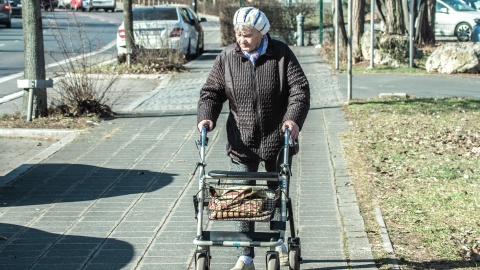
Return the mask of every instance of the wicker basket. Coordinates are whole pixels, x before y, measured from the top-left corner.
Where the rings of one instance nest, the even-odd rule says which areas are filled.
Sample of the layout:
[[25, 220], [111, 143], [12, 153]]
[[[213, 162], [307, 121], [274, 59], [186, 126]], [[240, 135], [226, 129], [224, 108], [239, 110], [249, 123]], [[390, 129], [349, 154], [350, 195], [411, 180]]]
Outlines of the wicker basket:
[[243, 186], [223, 187], [221, 188], [210, 186], [207, 195], [209, 218], [215, 220], [230, 220], [253, 221], [269, 221], [273, 216], [278, 195], [274, 190], [259, 186]]

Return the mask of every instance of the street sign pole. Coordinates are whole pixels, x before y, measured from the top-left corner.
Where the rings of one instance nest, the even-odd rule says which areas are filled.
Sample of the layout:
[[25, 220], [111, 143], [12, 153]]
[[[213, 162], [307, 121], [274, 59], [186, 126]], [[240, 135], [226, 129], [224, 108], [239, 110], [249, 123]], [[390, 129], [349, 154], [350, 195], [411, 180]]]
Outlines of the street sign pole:
[[323, 0], [319, 0], [319, 44], [322, 44], [323, 42]]

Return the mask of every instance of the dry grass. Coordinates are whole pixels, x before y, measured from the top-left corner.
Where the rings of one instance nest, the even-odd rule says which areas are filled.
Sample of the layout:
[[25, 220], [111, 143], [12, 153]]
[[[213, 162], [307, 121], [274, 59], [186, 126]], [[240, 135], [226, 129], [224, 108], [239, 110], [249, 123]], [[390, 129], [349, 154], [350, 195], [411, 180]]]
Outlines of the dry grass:
[[99, 120], [96, 116], [88, 117], [66, 117], [62, 115], [58, 114], [54, 114], [47, 117], [42, 117], [36, 118], [31, 121], [27, 121], [25, 117], [23, 117], [18, 113], [11, 115], [4, 115], [0, 117], [0, 128], [15, 128], [38, 129], [61, 129], [82, 130], [91, 127], [93, 123], [97, 123]]
[[479, 247], [480, 243], [480, 143], [480, 126], [476, 124], [480, 115], [480, 99], [445, 99], [377, 100], [353, 102], [344, 108], [350, 124], [349, 131], [345, 133], [342, 139], [355, 184], [356, 191], [372, 244], [377, 258], [383, 269], [388, 269], [382, 245], [378, 235], [378, 226], [373, 215], [375, 206], [379, 206], [382, 210], [395, 251], [395, 255], [399, 260], [403, 269], [479, 269], [480, 265]]

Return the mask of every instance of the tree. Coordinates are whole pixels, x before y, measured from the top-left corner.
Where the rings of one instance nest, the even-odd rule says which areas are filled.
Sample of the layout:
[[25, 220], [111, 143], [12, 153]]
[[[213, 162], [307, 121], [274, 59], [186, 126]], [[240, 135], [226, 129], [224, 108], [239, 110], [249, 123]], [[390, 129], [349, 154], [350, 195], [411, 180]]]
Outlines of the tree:
[[128, 62], [130, 65], [130, 57], [135, 48], [135, 44], [133, 28], [133, 18], [132, 5], [132, 1], [130, 0], [123, 0], [123, 5], [124, 23], [124, 27], [125, 33]]
[[[409, 17], [410, 18], [408, 10], [410, 6], [409, 1], [393, 0], [376, 0], [378, 15], [385, 25], [385, 32], [389, 34], [405, 34], [410, 25]], [[413, 6], [416, 7], [413, 11], [413, 17], [415, 24], [415, 40], [416, 44], [434, 44], [435, 42], [434, 28], [435, 22], [435, 12], [436, 0], [410, 0], [414, 1]], [[398, 18], [403, 18], [402, 20], [398, 20]]]
[[384, 1], [385, 0], [374, 0], [376, 1], [375, 5], [376, 9], [376, 11], [380, 19], [384, 24], [384, 26], [386, 22], [386, 18], [382, 8]]
[[338, 17], [336, 21], [339, 31], [339, 46], [343, 48], [344, 49], [346, 49], [347, 45], [347, 35], [345, 27], [344, 17], [343, 12], [342, 1], [340, 0], [335, 0], [331, 2], [333, 14], [334, 19], [335, 17], [335, 1], [339, 2], [338, 3], [339, 10], [338, 11]]
[[[353, 62], [356, 62], [360, 60], [361, 54], [360, 40], [364, 33], [365, 15], [365, 10], [366, 0], [358, 0], [356, 1], [352, 1], [352, 54]], [[373, 15], [373, 13], [370, 14]]]
[[[37, 0], [22, 0], [22, 16], [23, 28], [24, 50], [24, 78], [28, 80], [45, 80], [46, 76], [43, 32], [40, 2]], [[45, 88], [41, 89], [35, 89], [33, 93], [33, 97], [32, 118], [42, 116], [46, 116], [48, 113], [47, 100], [47, 92]], [[23, 113], [26, 115], [29, 103], [28, 92], [24, 90], [23, 101]]]
[[435, 36], [434, 32], [435, 18], [435, 12], [436, 0], [420, 0], [418, 15], [418, 23], [417, 30], [415, 36], [415, 43], [421, 45], [428, 44], [432, 45], [435, 44]]
[[406, 18], [402, 3], [402, 0], [377, 0], [377, 11], [379, 14], [381, 19], [384, 23], [385, 27], [385, 31], [387, 34], [398, 35], [402, 35], [406, 33], [406, 23], [405, 18]]
[[[414, 6], [416, 5], [416, 1], [418, 0], [410, 0], [406, 1], [402, 1], [402, 8], [404, 12], [403, 11], [404, 17], [404, 22], [406, 26], [407, 32], [408, 33], [409, 33], [410, 25], [410, 20], [409, 3], [410, 1], [414, 1]], [[414, 10], [414, 18], [416, 17], [416, 13]]]

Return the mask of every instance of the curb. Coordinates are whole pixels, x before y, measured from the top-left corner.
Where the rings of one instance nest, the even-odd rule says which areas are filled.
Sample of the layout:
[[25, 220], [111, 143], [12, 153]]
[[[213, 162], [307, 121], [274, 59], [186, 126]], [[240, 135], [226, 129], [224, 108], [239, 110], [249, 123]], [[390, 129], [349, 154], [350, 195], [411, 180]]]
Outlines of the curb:
[[0, 128], [0, 137], [8, 137], [12, 138], [16, 137], [27, 138], [48, 138], [60, 140], [66, 136], [72, 133], [78, 132], [80, 130], [67, 130], [45, 129], [34, 129], [12, 128]]

